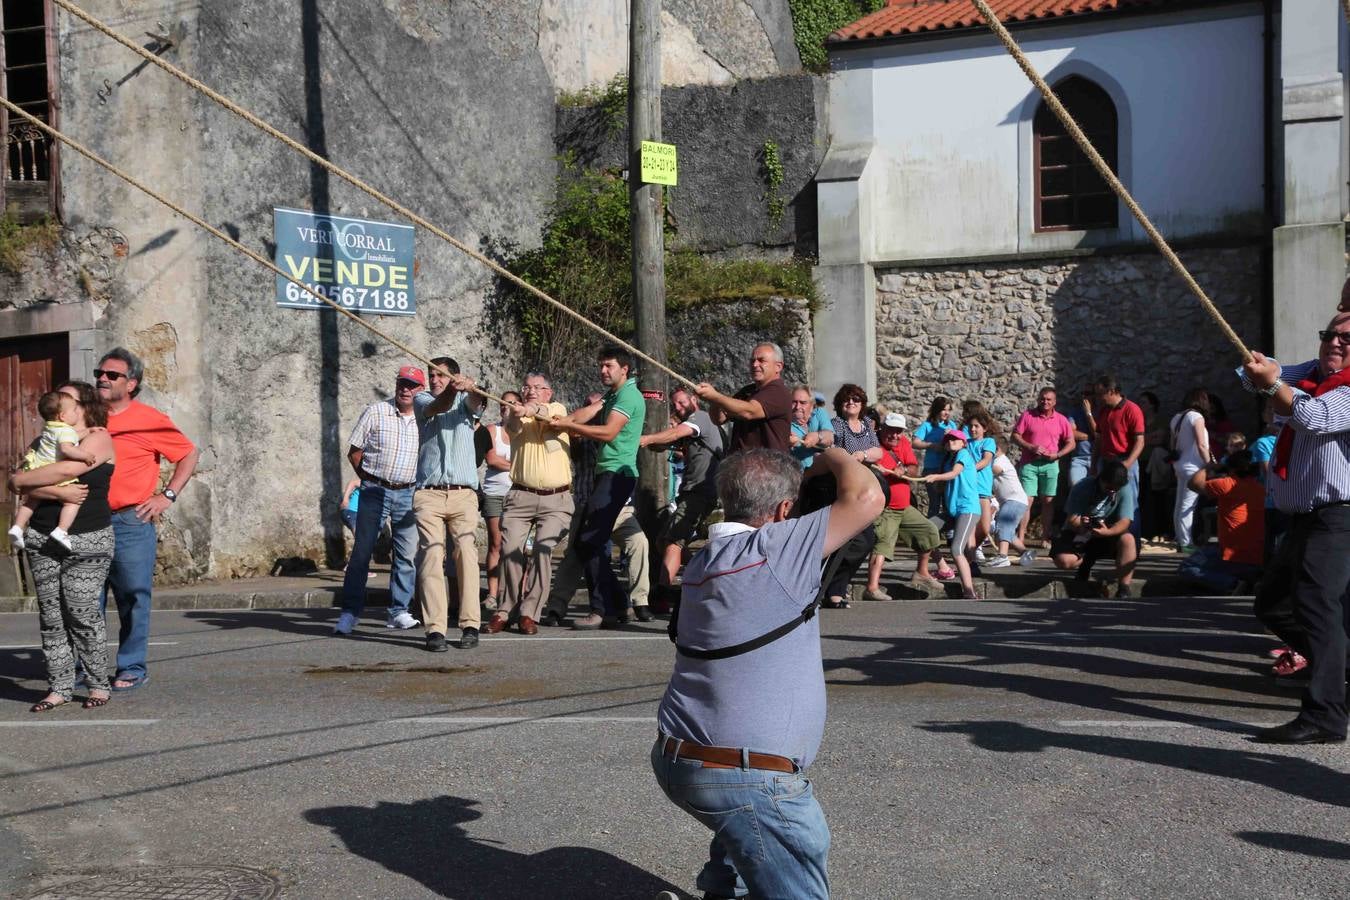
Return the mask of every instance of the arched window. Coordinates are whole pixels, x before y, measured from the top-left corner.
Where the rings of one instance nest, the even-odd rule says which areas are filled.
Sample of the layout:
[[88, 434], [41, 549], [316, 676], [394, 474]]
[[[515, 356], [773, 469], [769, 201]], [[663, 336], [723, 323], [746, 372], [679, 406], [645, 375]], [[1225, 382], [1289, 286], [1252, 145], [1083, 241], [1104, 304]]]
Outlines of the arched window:
[[[1118, 204], [1116, 196], [1096, 171], [1050, 108], [1042, 101], [1034, 117], [1036, 231], [1057, 231], [1118, 227]], [[1106, 91], [1081, 76], [1071, 76], [1053, 87], [1056, 94], [1113, 171], [1117, 171], [1118, 122], [1115, 106]]]

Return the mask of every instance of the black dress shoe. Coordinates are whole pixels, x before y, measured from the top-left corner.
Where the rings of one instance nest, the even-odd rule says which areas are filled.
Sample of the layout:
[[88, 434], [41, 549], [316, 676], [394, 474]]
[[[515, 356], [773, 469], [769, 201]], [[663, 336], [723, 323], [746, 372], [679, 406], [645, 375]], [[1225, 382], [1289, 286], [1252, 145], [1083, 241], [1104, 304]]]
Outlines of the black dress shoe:
[[648, 622], [652, 621], [654, 617], [652, 612], [647, 605], [641, 605], [633, 607], [633, 613], [638, 622]]
[[1258, 731], [1253, 738], [1256, 742], [1276, 744], [1307, 744], [1340, 743], [1346, 740], [1346, 734], [1333, 732], [1296, 718], [1292, 721], [1283, 725]]
[[459, 645], [460, 649], [469, 649], [476, 648], [479, 644], [479, 630], [471, 627], [463, 630], [461, 639]]
[[539, 624], [546, 626], [555, 627], [563, 626], [566, 622], [565, 616], [557, 611], [550, 609], [546, 609], [540, 617]]
[[431, 632], [426, 636], [425, 649], [430, 652], [445, 652], [449, 649], [445, 635], [438, 632]]

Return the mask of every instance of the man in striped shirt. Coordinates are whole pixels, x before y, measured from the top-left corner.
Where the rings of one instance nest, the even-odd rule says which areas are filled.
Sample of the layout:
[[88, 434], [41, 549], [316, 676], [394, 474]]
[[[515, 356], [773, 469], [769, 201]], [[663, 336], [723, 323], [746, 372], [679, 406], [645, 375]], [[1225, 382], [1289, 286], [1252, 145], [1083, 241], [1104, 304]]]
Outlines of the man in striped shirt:
[[412, 506], [421, 436], [415, 414], [415, 398], [428, 384], [421, 369], [408, 365], [398, 371], [394, 398], [369, 405], [361, 414], [350, 437], [348, 459], [361, 482], [353, 549], [346, 570], [343, 591], [343, 610], [334, 629], [334, 634], [349, 635], [364, 609], [370, 559], [384, 519], [390, 519], [393, 538], [393, 557], [389, 587], [391, 596], [386, 627], [406, 630], [420, 624], [408, 611], [414, 590], [417, 528]]
[[[1259, 742], [1291, 744], [1344, 742], [1347, 730], [1346, 675], [1347, 668], [1346, 595], [1350, 582], [1350, 444], [1350, 312], [1341, 311], [1320, 334], [1318, 359], [1285, 367], [1259, 353], [1242, 370], [1247, 388], [1270, 398], [1275, 414], [1285, 418], [1270, 468], [1267, 487], [1274, 507], [1290, 517], [1286, 536], [1257, 593], [1256, 612], [1266, 626], [1310, 661], [1300, 715], [1289, 723], [1257, 732]], [[1292, 609], [1285, 600], [1289, 584], [1293, 592]]]

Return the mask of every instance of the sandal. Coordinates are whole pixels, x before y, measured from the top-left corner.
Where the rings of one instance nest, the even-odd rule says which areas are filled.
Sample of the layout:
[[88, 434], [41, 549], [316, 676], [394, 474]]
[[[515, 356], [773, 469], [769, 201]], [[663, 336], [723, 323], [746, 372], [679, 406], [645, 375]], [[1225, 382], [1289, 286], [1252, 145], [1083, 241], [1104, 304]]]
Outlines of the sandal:
[[56, 702], [44, 699], [30, 707], [30, 713], [36, 713], [47, 712], [70, 701], [63, 700]]
[[821, 607], [827, 609], [850, 609], [851, 606], [848, 600], [842, 597], [834, 596], [826, 598], [821, 604]]
[[99, 697], [90, 695], [83, 701], [82, 709], [90, 709], [99, 708], [107, 705], [110, 699], [110, 696]]

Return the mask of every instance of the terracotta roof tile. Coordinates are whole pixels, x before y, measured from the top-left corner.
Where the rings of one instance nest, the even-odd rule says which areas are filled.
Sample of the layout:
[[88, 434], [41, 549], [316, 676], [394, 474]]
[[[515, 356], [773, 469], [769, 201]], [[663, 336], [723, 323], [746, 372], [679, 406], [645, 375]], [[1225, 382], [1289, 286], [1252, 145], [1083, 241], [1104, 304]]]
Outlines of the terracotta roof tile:
[[[838, 30], [829, 37], [830, 44], [984, 26], [983, 20], [970, 0], [887, 0], [886, 7]], [[990, 6], [1003, 22], [1008, 23], [1105, 13], [1150, 6], [1177, 6], [1176, 0], [988, 0]]]

